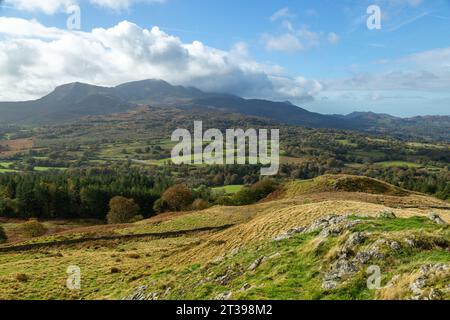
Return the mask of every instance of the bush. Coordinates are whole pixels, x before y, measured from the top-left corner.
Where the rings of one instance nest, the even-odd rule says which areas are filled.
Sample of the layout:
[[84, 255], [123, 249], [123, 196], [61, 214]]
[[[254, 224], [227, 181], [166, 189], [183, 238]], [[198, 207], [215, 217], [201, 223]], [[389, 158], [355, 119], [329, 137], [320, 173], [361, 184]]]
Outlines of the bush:
[[171, 187], [164, 192], [161, 198], [164, 204], [167, 206], [168, 210], [175, 211], [182, 211], [188, 209], [192, 203], [194, 199], [192, 193], [185, 184], [176, 185]]
[[134, 200], [119, 196], [116, 196], [110, 200], [109, 206], [110, 210], [107, 216], [107, 220], [109, 224], [128, 223], [134, 219], [140, 212], [140, 207], [136, 204]]
[[137, 215], [131, 219], [130, 222], [131, 223], [133, 223], [141, 221], [145, 219], [143, 215]]
[[203, 199], [197, 199], [192, 203], [191, 207], [193, 211], [194, 210], [199, 211], [204, 210], [210, 207], [210, 203], [207, 201]]
[[28, 275], [21, 273], [22, 274], [17, 274], [15, 275], [15, 279], [20, 282], [28, 282], [29, 278]]
[[252, 204], [266, 197], [273, 192], [277, 190], [279, 184], [275, 180], [269, 179], [265, 179], [260, 181], [249, 187], [245, 187], [235, 194], [232, 198], [233, 204], [238, 205], [247, 205]]
[[19, 226], [19, 231], [23, 236], [28, 237], [36, 237], [43, 236], [47, 231], [46, 227], [41, 223], [37, 220], [32, 219], [24, 223]]
[[161, 213], [165, 212], [170, 209], [169, 208], [168, 204], [161, 198], [154, 202], [153, 210], [157, 213]]
[[0, 243], [3, 243], [7, 241], [7, 236], [4, 230], [3, 226], [0, 225]]

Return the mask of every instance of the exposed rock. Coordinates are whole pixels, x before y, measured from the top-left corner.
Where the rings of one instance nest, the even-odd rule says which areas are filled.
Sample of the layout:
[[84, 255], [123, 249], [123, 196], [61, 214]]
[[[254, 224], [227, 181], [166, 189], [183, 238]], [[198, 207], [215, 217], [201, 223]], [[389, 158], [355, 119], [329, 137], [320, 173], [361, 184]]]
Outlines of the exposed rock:
[[390, 210], [387, 209], [382, 211], [377, 214], [377, 218], [391, 219], [395, 219], [397, 218], [394, 212], [391, 210]]
[[362, 251], [358, 252], [355, 257], [354, 260], [359, 263], [361, 264], [365, 264], [374, 259], [382, 259], [386, 256], [384, 254], [380, 252], [380, 246], [385, 244], [388, 242], [384, 239], [379, 239], [373, 243], [370, 247], [369, 249]]
[[230, 256], [234, 256], [238, 254], [240, 250], [240, 248], [235, 248], [230, 252]]
[[226, 292], [222, 293], [216, 296], [215, 300], [220, 300], [224, 301], [227, 300], [231, 300], [233, 293], [231, 292]]
[[248, 270], [250, 271], [253, 271], [257, 269], [262, 262], [267, 258], [265, 257], [261, 257], [257, 259], [249, 266]]
[[330, 271], [326, 274], [323, 282], [322, 287], [327, 290], [336, 288], [340, 281], [345, 280], [353, 274], [359, 271], [358, 267], [353, 263], [346, 259], [339, 259], [332, 264]]
[[360, 220], [349, 220], [347, 216], [330, 215], [321, 218], [312, 223], [310, 227], [305, 231], [310, 232], [315, 232], [320, 231], [319, 236], [323, 237], [336, 236], [340, 235], [346, 230], [350, 229], [361, 222]]
[[347, 240], [344, 245], [346, 247], [352, 248], [362, 243], [363, 243], [366, 238], [364, 234], [359, 232], [354, 232], [356, 233], [352, 233]]
[[320, 236], [322, 237], [337, 236], [341, 234], [345, 231], [360, 223], [360, 220], [349, 220], [347, 216], [343, 215], [329, 215], [320, 218], [315, 221], [307, 228], [303, 227], [297, 227], [289, 230], [281, 234], [273, 239], [273, 241], [280, 241], [285, 240], [290, 238], [296, 234], [305, 233], [320, 232]]
[[245, 283], [239, 291], [242, 292], [246, 291], [252, 288], [252, 286], [250, 284], [246, 283]]
[[141, 286], [137, 288], [136, 289], [132, 294], [125, 298], [123, 299], [126, 300], [158, 300], [159, 296], [159, 294], [157, 293], [147, 293], [148, 286]]
[[267, 258], [267, 260], [273, 259], [277, 259], [277, 258], [281, 257], [281, 253], [277, 252]]
[[397, 242], [395, 241], [391, 241], [389, 244], [389, 245], [392, 250], [396, 250], [397, 251], [401, 249], [401, 245]]
[[432, 265], [428, 265], [421, 267], [419, 274], [411, 283], [409, 287], [412, 293], [411, 300], [441, 300], [445, 295], [450, 293], [450, 288], [448, 284], [446, 288], [441, 289], [433, 288], [433, 284], [440, 279], [445, 279], [450, 277], [450, 265], [444, 264], [436, 264]]
[[292, 238], [294, 235], [302, 233], [307, 229], [304, 227], [295, 227], [278, 236], [273, 239], [275, 242], [284, 240]]
[[433, 221], [439, 225], [441, 225], [446, 226], [447, 224], [439, 215], [433, 212], [431, 212], [428, 216], [429, 219]]
[[211, 262], [211, 263], [216, 264], [221, 262], [226, 258], [223, 256], [218, 256], [214, 258]]
[[314, 232], [321, 231], [326, 228], [336, 225], [346, 220], [346, 216], [338, 215], [329, 215], [320, 218], [315, 221], [307, 228], [307, 232]]
[[415, 246], [415, 244], [414, 240], [407, 238], [406, 240], [405, 238], [405, 243], [412, 248], [416, 247]]

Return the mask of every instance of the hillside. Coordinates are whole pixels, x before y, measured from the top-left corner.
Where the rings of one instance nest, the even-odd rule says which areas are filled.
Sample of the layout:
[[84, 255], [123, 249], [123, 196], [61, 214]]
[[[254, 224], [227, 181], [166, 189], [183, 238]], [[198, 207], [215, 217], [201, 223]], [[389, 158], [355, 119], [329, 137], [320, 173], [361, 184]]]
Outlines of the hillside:
[[[450, 295], [448, 284], [450, 273], [450, 230], [446, 224], [450, 223], [450, 204], [421, 194], [407, 192], [382, 182], [355, 176], [324, 176], [314, 180], [291, 182], [261, 203], [242, 207], [215, 207], [201, 211], [163, 214], [134, 224], [85, 227], [74, 227], [38, 238], [20, 240], [0, 246], [0, 298], [121, 299], [127, 297], [131, 299], [388, 299], [448, 299]], [[78, 265], [82, 271], [82, 288], [79, 292], [65, 289], [66, 269], [68, 265]], [[368, 268], [375, 265], [379, 266], [382, 278], [380, 291], [367, 289]], [[8, 234], [15, 228], [4, 224]], [[357, 191], [354, 186], [365, 187]], [[325, 193], [327, 197], [323, 199], [320, 195]]]
[[418, 117], [405, 119], [382, 114], [356, 112], [345, 116], [339, 115], [325, 115], [312, 112], [288, 102], [279, 102], [257, 99], [246, 99], [233, 95], [218, 93], [208, 93], [192, 87], [175, 86], [161, 80], [144, 80], [119, 85], [115, 87], [103, 87], [80, 83], [73, 83], [60, 86], [49, 94], [37, 100], [21, 102], [0, 102], [0, 124], [40, 125], [74, 121], [87, 116], [102, 115], [109, 115], [126, 112], [137, 108], [142, 105], [158, 107], [182, 107], [186, 113], [195, 108], [205, 108], [230, 113], [259, 117], [285, 124], [298, 125], [314, 128], [348, 129], [372, 132], [379, 134], [390, 134], [404, 138], [419, 137], [423, 139], [441, 141], [450, 141], [450, 116], [438, 116]]

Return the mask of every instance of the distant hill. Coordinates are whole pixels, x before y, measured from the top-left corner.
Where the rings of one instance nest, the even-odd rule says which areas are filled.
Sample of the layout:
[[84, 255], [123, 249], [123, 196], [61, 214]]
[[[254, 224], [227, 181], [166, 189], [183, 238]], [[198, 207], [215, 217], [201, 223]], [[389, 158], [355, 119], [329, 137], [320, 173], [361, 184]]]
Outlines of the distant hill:
[[371, 112], [354, 112], [344, 116], [337, 116], [342, 119], [352, 121], [352, 127], [359, 130], [378, 133], [385, 133], [398, 136], [405, 138], [423, 137], [432, 140], [437, 140], [450, 141], [450, 116], [419, 116], [408, 118], [402, 118], [396, 117], [386, 114], [379, 114]]
[[276, 102], [267, 100], [247, 99], [232, 95], [217, 93], [207, 93], [192, 87], [174, 86], [162, 80], [144, 80], [126, 83], [115, 87], [103, 87], [80, 83], [72, 83], [57, 87], [54, 91], [40, 99], [26, 102], [0, 102], [0, 123], [17, 124], [37, 124], [76, 120], [84, 116], [105, 115], [124, 112], [140, 105], [169, 106], [178, 106], [187, 108], [200, 107], [253, 116], [263, 117], [283, 123], [318, 128], [345, 129], [368, 131], [378, 133], [387, 133], [405, 137], [417, 136], [434, 140], [450, 140], [450, 116], [439, 116], [417, 117], [407, 119], [399, 118], [384, 114], [377, 114], [369, 112], [355, 112], [348, 115], [325, 115], [312, 112], [294, 105], [290, 102]]
[[0, 122], [17, 123], [21, 124], [38, 123], [52, 123], [52, 122], [73, 120], [88, 115], [101, 115], [122, 112], [134, 107], [134, 104], [127, 102], [114, 93], [114, 89], [96, 86], [80, 83], [72, 83], [58, 87], [51, 93], [38, 100], [21, 102], [4, 102], [0, 103]]

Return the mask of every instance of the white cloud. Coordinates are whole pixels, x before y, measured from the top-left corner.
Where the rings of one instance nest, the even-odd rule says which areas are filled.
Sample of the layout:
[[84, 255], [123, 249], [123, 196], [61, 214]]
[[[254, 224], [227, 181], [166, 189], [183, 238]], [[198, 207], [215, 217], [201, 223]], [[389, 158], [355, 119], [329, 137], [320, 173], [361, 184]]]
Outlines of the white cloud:
[[332, 44], [334, 44], [338, 43], [340, 39], [338, 35], [336, 33], [332, 32], [328, 34], [328, 42]]
[[[11, 6], [20, 10], [31, 11], [38, 11], [50, 15], [60, 12], [65, 11], [70, 5], [77, 4], [81, 1], [78, 0], [5, 0], [5, 5]], [[155, 3], [163, 3], [167, 0], [89, 0], [89, 2], [93, 4], [101, 7], [118, 11], [128, 8], [137, 3], [146, 3], [150, 4]]]
[[322, 42], [326, 41], [331, 44], [335, 44], [339, 42], [339, 37], [336, 33], [332, 32], [325, 36], [323, 32], [318, 32], [312, 31], [306, 26], [302, 26], [296, 30], [292, 24], [288, 22], [285, 22], [281, 25], [286, 29], [286, 32], [279, 34], [272, 34], [266, 33], [262, 35], [262, 41], [267, 51], [278, 51], [288, 53], [295, 53], [304, 51], [308, 49], [319, 47]]
[[132, 23], [124, 21], [109, 29], [98, 28], [88, 32], [72, 32], [55, 28], [48, 28], [35, 21], [14, 18], [0, 17], [0, 88], [0, 100], [16, 100], [37, 98], [53, 90], [55, 86], [76, 81], [113, 86], [124, 82], [152, 78], [163, 79], [176, 84], [197, 86], [202, 90], [228, 92], [248, 97], [254, 97], [300, 101], [313, 97], [322, 87], [318, 81], [289, 76], [278, 66], [259, 63], [249, 57], [245, 43], [238, 43], [229, 51], [217, 50], [197, 41], [190, 43], [184, 43], [178, 38], [170, 35], [155, 27], [150, 30], [144, 29]]
[[350, 77], [342, 79], [327, 81], [327, 88], [334, 90], [368, 90], [389, 91], [396, 90], [417, 91], [421, 90], [424, 91], [447, 92], [450, 87], [450, 48], [441, 48], [417, 53], [398, 59], [390, 61], [386, 59], [383, 63], [383, 68], [388, 70], [383, 72], [365, 73], [357, 73]]
[[291, 13], [289, 9], [290, 8], [285, 7], [275, 12], [270, 18], [271, 21], [274, 22], [278, 20], [279, 19], [283, 19], [294, 18], [295, 16], [295, 14]]
[[76, 0], [5, 0], [5, 4], [21, 10], [32, 11], [39, 11], [43, 12], [47, 14], [53, 14], [59, 11], [63, 11], [69, 6], [77, 2]]
[[325, 39], [331, 44], [335, 44], [339, 41], [339, 37], [336, 33], [332, 32], [325, 36], [323, 32], [311, 31], [305, 24], [300, 27], [295, 27], [293, 22], [289, 19], [296, 16], [287, 8], [284, 8], [279, 10], [272, 15], [271, 20], [273, 22], [280, 20], [280, 26], [284, 29], [283, 32], [277, 34], [267, 33], [262, 34], [261, 40], [267, 51], [276, 51], [288, 53], [295, 53], [304, 51], [308, 49], [320, 46], [321, 42]]
[[279, 51], [289, 53], [293, 53], [302, 51], [306, 48], [304, 46], [298, 37], [291, 33], [287, 33], [279, 35], [264, 34], [262, 38], [265, 46], [266, 50], [271, 51]]

